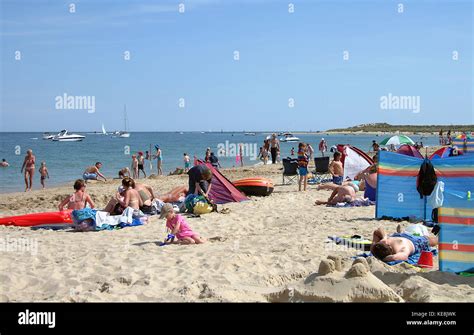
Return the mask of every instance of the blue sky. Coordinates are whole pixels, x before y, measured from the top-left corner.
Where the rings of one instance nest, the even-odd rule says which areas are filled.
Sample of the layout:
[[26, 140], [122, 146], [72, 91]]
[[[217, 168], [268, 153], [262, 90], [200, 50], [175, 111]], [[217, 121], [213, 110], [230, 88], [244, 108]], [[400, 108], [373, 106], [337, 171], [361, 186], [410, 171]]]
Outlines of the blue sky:
[[[398, 124], [474, 124], [473, 91], [472, 42], [473, 9], [471, 1], [340, 1], [217, 0], [107, 1], [1, 0], [1, 131], [42, 131], [66, 128], [74, 130], [100, 130], [102, 122], [110, 130], [123, 128], [123, 105], [127, 105], [130, 131], [221, 130], [319, 130], [375, 122]], [[83, 110], [55, 110], [55, 98], [65, 93], [75, 96], [94, 96], [96, 100], [95, 114]], [[405, 109], [380, 109], [380, 98], [389, 94], [400, 96], [420, 96], [421, 113]], [[178, 13], [178, 3], [185, 3], [185, 13]], [[76, 13], [69, 13], [69, 3], [75, 3]], [[289, 2], [294, 3], [294, 13], [287, 12]], [[398, 13], [398, 3], [404, 3], [404, 13]], [[185, 108], [179, 108], [179, 98], [185, 98]], [[15, 60], [15, 51], [21, 51], [21, 60]], [[130, 51], [130, 60], [124, 60], [124, 51]], [[452, 59], [452, 51], [458, 51], [458, 61]], [[234, 51], [240, 52], [240, 60], [234, 60]], [[343, 60], [344, 51], [349, 51], [349, 60]], [[294, 99], [294, 108], [288, 107], [289, 99]]]

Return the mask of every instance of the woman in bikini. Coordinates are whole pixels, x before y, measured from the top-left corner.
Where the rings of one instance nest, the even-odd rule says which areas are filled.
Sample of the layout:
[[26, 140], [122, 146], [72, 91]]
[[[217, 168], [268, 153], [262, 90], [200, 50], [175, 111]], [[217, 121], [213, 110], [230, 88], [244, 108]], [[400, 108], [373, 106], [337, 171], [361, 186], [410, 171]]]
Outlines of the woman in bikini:
[[66, 197], [59, 205], [59, 211], [63, 211], [65, 206], [70, 210], [78, 210], [86, 208], [86, 204], [89, 204], [90, 208], [94, 208], [95, 206], [90, 196], [85, 192], [86, 184], [82, 179], [77, 179], [74, 184], [74, 188], [75, 192], [70, 196]]
[[26, 192], [32, 189], [32, 182], [35, 170], [35, 157], [31, 149], [28, 149], [21, 170], [22, 174], [24, 169], [24, 178], [26, 187], [25, 188], [25, 192]]
[[143, 206], [143, 201], [139, 193], [135, 188], [135, 183], [133, 179], [125, 177], [122, 181], [122, 185], [125, 189], [125, 194], [123, 200], [119, 200], [119, 202], [126, 210], [129, 206], [133, 211], [133, 216], [143, 216], [143, 214], [140, 210], [140, 207]]

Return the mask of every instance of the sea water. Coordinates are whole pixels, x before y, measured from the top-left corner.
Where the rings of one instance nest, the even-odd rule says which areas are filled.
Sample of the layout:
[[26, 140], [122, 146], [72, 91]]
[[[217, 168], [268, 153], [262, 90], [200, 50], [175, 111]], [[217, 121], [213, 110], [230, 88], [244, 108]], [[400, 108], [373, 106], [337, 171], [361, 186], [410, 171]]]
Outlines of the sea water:
[[[45, 181], [47, 186], [70, 184], [76, 179], [81, 178], [84, 169], [98, 161], [104, 163], [101, 172], [108, 178], [118, 177], [118, 170], [126, 166], [131, 167], [131, 155], [141, 151], [147, 151], [156, 152], [155, 145], [159, 146], [162, 151], [163, 161], [163, 172], [166, 174], [178, 167], [183, 167], [183, 153], [187, 153], [193, 162], [193, 155], [203, 160], [207, 146], [219, 157], [220, 164], [224, 167], [240, 166], [240, 162], [234, 156], [239, 154], [239, 144], [243, 143], [244, 165], [256, 165], [259, 161], [254, 159], [254, 147], [258, 151], [264, 140], [271, 133], [258, 133], [254, 136], [248, 136], [240, 132], [183, 132], [133, 132], [129, 138], [123, 138], [99, 134], [79, 133], [87, 137], [81, 142], [56, 142], [42, 139], [42, 133], [14, 133], [2, 132], [0, 136], [0, 159], [5, 158], [11, 165], [6, 168], [0, 168], [0, 192], [4, 193], [24, 190], [24, 178], [20, 171], [27, 150], [32, 149], [36, 159], [36, 170], [32, 189], [40, 189], [40, 176], [38, 172], [41, 162], [45, 161], [49, 171], [50, 179]], [[297, 134], [301, 141], [311, 144], [316, 152], [322, 136], [326, 139], [329, 149], [332, 145], [343, 144], [351, 144], [365, 151], [369, 151], [373, 139], [379, 142], [386, 137], [382, 135]], [[292, 148], [297, 152], [298, 142], [281, 143], [281, 158], [289, 156]], [[438, 136], [423, 137], [415, 135], [410, 137], [415, 141], [422, 141], [424, 145], [438, 145]], [[151, 162], [146, 160], [145, 169], [148, 175], [157, 173], [156, 160]], [[227, 157], [221, 148], [237, 148], [237, 150], [228, 150]]]

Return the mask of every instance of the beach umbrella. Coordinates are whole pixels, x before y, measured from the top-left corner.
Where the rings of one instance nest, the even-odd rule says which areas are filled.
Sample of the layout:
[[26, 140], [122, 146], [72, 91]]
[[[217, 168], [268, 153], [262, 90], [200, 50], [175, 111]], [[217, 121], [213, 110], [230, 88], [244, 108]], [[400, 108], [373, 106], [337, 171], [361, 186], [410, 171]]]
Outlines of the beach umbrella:
[[403, 154], [408, 156], [415, 157], [423, 159], [423, 157], [419, 151], [419, 150], [414, 147], [414, 146], [408, 144], [404, 144], [400, 146], [400, 147], [397, 151], [397, 153]]
[[407, 136], [403, 135], [397, 135], [387, 138], [380, 142], [380, 145], [393, 145], [410, 144], [412, 145], [416, 143], [413, 140]]
[[[444, 147], [435, 151], [429, 158], [432, 159], [444, 158], [448, 157], [453, 156], [452, 151], [453, 153], [453, 148], [451, 147]], [[457, 154], [458, 155], [462, 155], [463, 153], [460, 149]]]
[[468, 139], [466, 140], [470, 140], [472, 139], [471, 136], [464, 133], [463, 134], [456, 136], [455, 139], [461, 140]]

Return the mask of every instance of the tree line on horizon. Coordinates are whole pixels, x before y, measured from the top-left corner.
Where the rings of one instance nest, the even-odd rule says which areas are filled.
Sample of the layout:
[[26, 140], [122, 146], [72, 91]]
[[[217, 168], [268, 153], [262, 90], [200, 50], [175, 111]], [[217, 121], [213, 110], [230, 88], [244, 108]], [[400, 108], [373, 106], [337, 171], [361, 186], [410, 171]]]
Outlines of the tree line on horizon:
[[474, 125], [393, 125], [386, 123], [375, 123], [373, 124], [365, 124], [344, 128], [340, 128], [330, 129], [326, 131], [343, 132], [397, 132], [395, 131], [404, 132], [429, 132], [438, 133], [442, 129], [445, 134], [449, 129], [452, 132], [469, 132], [474, 131]]

